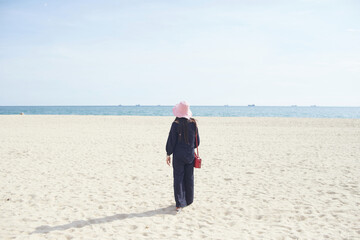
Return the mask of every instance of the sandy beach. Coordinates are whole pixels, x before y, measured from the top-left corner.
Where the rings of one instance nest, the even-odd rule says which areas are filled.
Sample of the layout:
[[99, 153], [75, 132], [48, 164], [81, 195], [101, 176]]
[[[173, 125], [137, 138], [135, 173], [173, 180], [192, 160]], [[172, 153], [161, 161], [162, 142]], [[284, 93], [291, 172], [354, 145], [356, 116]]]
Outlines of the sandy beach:
[[173, 117], [99, 116], [88, 116], [2, 115], [0, 122], [0, 239], [205, 239], [329, 239], [354, 240], [360, 238], [360, 119], [307, 119], [285, 118], [226, 118], [198, 117], [201, 140], [200, 155], [203, 160], [202, 169], [195, 169], [195, 199], [193, 204], [176, 215], [172, 187], [172, 168], [165, 164], [165, 144]]

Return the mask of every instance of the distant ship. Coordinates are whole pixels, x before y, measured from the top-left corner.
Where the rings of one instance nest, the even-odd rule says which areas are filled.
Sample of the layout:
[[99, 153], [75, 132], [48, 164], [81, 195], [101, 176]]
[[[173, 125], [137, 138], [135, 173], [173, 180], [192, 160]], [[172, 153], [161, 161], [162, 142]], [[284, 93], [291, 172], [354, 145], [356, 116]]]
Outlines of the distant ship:
[[309, 107], [318, 107], [316, 105], [312, 105]]
[[141, 105], [139, 104], [134, 105], [138, 107]]
[[248, 107], [255, 107], [255, 104], [249, 104]]
[[226, 107], [230, 106], [226, 104], [227, 105], [223, 105]]
[[297, 105], [291, 105], [291, 107], [297, 107]]

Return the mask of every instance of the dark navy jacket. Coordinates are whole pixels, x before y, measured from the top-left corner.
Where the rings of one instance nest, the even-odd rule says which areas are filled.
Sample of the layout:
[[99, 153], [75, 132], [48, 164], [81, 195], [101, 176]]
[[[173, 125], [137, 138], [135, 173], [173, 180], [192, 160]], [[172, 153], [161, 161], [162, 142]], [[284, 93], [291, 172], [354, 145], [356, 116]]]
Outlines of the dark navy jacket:
[[[197, 132], [197, 137], [198, 145], [200, 145], [200, 139], [197, 128], [196, 123], [192, 122], [188, 122], [188, 136], [189, 144], [186, 144], [183, 137], [179, 138], [179, 134], [178, 130], [179, 124], [174, 121], [171, 127], [166, 145], [166, 149], [167, 155], [169, 155], [173, 154], [175, 160], [176, 159], [180, 159], [185, 162], [187, 163], [191, 163], [194, 159], [194, 148], [196, 148], [195, 135]], [[179, 119], [182, 120], [184, 119]]]

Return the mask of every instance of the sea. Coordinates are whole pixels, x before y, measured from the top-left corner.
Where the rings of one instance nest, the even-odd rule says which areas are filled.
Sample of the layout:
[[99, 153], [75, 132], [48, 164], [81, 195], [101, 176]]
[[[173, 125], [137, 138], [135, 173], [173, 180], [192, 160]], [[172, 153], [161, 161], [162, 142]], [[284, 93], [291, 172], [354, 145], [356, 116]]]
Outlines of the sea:
[[[334, 107], [312, 106], [234, 106], [224, 105], [226, 106], [190, 106], [194, 117], [200, 116], [215, 117], [282, 117], [305, 118], [337, 118], [360, 119], [360, 107]], [[117, 115], [140, 116], [172, 116], [172, 110], [173, 106], [143, 106], [139, 105], [131, 106], [126, 106], [120, 105], [118, 106], [0, 106], [0, 115], [17, 115], [23, 113], [26, 115]]]

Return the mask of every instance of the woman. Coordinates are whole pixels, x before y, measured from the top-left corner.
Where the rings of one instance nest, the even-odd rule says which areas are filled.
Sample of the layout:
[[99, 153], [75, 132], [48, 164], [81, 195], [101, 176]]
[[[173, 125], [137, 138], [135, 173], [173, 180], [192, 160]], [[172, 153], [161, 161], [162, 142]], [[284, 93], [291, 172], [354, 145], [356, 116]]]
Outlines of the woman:
[[200, 143], [196, 121], [192, 118], [192, 113], [188, 104], [183, 101], [176, 105], [173, 109], [173, 114], [177, 117], [172, 124], [166, 145], [166, 150], [167, 154], [166, 161], [170, 167], [171, 159], [170, 155], [173, 154], [173, 167], [174, 189], [174, 194], [176, 205], [176, 211], [180, 212], [182, 208], [189, 205], [193, 202], [194, 192], [194, 178], [193, 174], [194, 166], [194, 148], [196, 148], [196, 136], [198, 146]]

